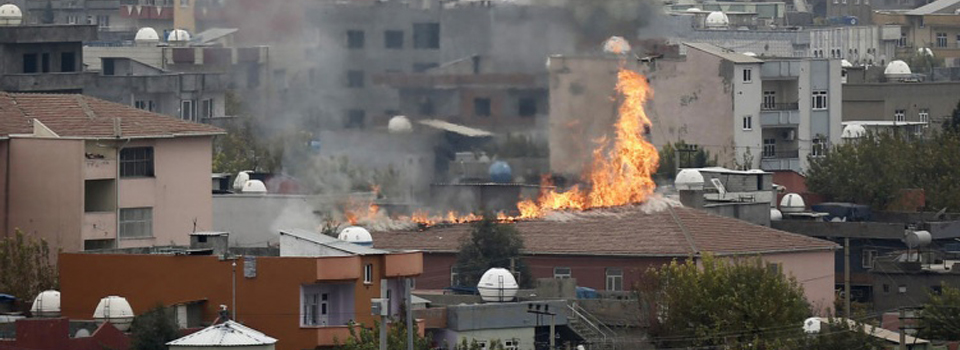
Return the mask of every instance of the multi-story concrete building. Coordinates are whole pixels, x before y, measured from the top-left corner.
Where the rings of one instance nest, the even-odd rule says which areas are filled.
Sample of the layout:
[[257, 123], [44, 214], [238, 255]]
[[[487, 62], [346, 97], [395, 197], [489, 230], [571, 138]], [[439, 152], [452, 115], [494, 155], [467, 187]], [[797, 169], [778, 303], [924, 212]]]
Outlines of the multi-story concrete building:
[[[840, 142], [841, 70], [839, 59], [758, 59], [707, 44], [687, 43], [686, 56], [656, 60], [646, 63], [631, 63], [626, 66], [643, 72], [650, 81], [655, 96], [646, 106], [652, 125], [648, 137], [658, 147], [681, 140], [699, 145], [718, 157], [721, 165], [750, 169], [757, 168], [769, 171], [787, 170], [801, 173], [807, 168], [808, 156], [820, 154], [829, 144]], [[551, 109], [550, 120], [551, 170], [565, 174], [579, 174], [593, 149], [587, 141], [596, 139], [608, 132], [616, 117], [613, 88], [620, 58], [556, 56], [551, 58]]]
[[897, 25], [901, 27], [901, 37], [899, 42], [898, 57], [906, 58], [916, 55], [919, 49], [926, 48], [932, 50], [933, 56], [944, 61], [947, 66], [960, 66], [960, 16], [957, 12], [960, 8], [960, 1], [954, 0], [938, 0], [912, 10], [899, 10], [877, 11], [874, 15], [874, 22], [886, 24]]
[[0, 90], [24, 92], [60, 92], [79, 93], [93, 81], [93, 75], [83, 72], [82, 59], [82, 42], [90, 40], [95, 40], [97, 36], [96, 25], [58, 25], [54, 26], [36, 25], [0, 26], [0, 67]]
[[870, 126], [887, 128], [901, 126], [911, 132], [921, 132], [931, 125], [939, 126], [949, 116], [960, 101], [960, 80], [931, 80], [886, 78], [885, 67], [872, 67], [868, 68], [847, 68], [847, 83], [843, 84], [843, 122], [864, 124], [869, 130]]
[[223, 131], [211, 126], [187, 122], [126, 106], [81, 95], [51, 94], [17, 94], [1, 93], [0, 97], [2, 125], [0, 147], [0, 164], [4, 169], [0, 178], [0, 226], [8, 235], [18, 229], [47, 241], [54, 251], [72, 252], [90, 249], [162, 245], [174, 243], [187, 244], [189, 232], [209, 229], [212, 223], [211, 192], [211, 140]]

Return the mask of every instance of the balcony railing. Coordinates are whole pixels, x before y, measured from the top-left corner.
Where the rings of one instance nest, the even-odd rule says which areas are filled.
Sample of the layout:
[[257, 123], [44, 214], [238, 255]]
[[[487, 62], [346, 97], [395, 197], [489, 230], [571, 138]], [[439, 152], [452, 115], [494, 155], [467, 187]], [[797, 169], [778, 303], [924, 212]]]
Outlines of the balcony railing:
[[792, 102], [790, 103], [765, 103], [761, 105], [761, 110], [772, 111], [795, 110], [799, 110], [799, 106], [798, 102]]
[[761, 154], [763, 159], [780, 159], [799, 158], [799, 149], [791, 150], [769, 152], [765, 151]]

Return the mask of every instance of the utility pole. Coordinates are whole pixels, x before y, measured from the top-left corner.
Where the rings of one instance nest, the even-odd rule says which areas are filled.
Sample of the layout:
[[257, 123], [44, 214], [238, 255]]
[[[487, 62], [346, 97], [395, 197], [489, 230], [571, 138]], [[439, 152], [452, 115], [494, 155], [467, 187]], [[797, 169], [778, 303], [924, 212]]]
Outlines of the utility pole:
[[404, 279], [405, 285], [406, 318], [407, 336], [407, 350], [414, 350], [413, 339], [413, 331], [412, 302], [412, 290], [411, 292], [413, 286], [411, 278], [408, 277]]
[[380, 319], [380, 326], [379, 339], [380, 350], [387, 350], [387, 322], [389, 313], [387, 309], [389, 308], [389, 302], [387, 299], [387, 279], [380, 279], [380, 298], [377, 302], [379, 303]]
[[850, 274], [850, 238], [845, 236], [844, 241], [844, 307], [845, 315], [848, 319], [852, 316], [851, 311], [851, 297]]
[[236, 313], [236, 264], [236, 258], [232, 262], [232, 306], [231, 311], [233, 320], [237, 320]]
[[900, 322], [899, 329], [899, 350], [906, 350], [906, 328], [904, 324], [904, 320], [906, 319], [906, 309], [902, 307], [899, 310], [899, 324]]

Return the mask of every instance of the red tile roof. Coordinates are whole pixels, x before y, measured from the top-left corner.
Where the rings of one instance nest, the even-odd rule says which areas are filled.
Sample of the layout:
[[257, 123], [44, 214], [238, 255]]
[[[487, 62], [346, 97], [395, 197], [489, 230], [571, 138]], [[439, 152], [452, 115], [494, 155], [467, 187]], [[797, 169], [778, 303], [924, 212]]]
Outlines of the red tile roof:
[[[782, 231], [689, 208], [677, 207], [652, 213], [645, 213], [636, 206], [625, 207], [574, 214], [566, 220], [540, 220], [517, 222], [516, 227], [523, 238], [527, 254], [600, 255], [639, 256], [688, 256], [692, 254], [709, 252], [719, 255], [729, 255], [837, 249], [835, 243], [806, 236]], [[373, 232], [375, 247], [381, 249], [414, 249], [429, 252], [457, 252], [461, 240], [470, 235], [471, 225], [457, 225], [431, 227], [421, 232]]]
[[116, 103], [106, 101], [88, 96], [72, 94], [41, 94], [0, 92], [0, 136], [8, 136], [12, 134], [32, 134], [32, 119], [38, 120], [61, 137], [104, 138], [115, 138], [114, 118], [119, 118], [122, 137], [128, 138], [187, 136], [223, 134], [224, 130], [208, 125], [190, 122]]

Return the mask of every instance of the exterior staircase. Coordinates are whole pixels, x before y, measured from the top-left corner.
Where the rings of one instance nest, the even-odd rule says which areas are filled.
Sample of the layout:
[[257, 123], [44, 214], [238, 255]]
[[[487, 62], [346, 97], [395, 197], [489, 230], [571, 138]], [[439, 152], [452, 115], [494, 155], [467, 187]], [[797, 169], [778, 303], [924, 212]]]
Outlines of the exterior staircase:
[[616, 333], [594, 316], [574, 302], [570, 302], [568, 306], [570, 313], [568, 319], [568, 327], [578, 334], [585, 342], [585, 348], [588, 350], [617, 350], [621, 349], [617, 341]]

